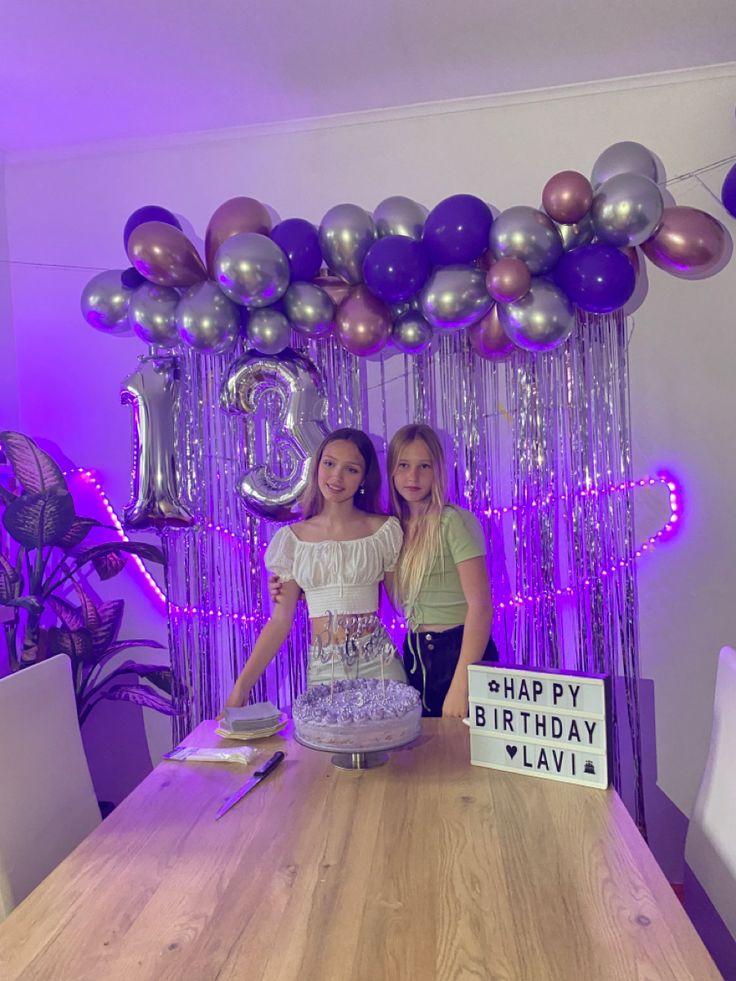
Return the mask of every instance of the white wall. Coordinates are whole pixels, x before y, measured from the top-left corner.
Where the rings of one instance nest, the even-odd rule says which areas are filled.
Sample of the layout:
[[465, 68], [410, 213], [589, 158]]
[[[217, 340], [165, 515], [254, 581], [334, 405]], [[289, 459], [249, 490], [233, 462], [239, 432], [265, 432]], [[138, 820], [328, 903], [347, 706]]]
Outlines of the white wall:
[[16, 357], [10, 289], [10, 276], [8, 240], [6, 221], [5, 180], [5, 162], [0, 156], [0, 430], [15, 429], [18, 421], [18, 401]]
[[[458, 190], [477, 194], [502, 209], [518, 203], [538, 204], [546, 178], [567, 167], [588, 173], [599, 151], [619, 139], [638, 139], [659, 154], [671, 178], [735, 154], [736, 66], [718, 71], [686, 72], [614, 85], [575, 87], [383, 116], [377, 113], [302, 126], [268, 128], [163, 145], [81, 149], [65, 155], [9, 160], [6, 179], [8, 236], [13, 259], [39, 265], [11, 267], [22, 429], [56, 442], [75, 461], [99, 468], [119, 505], [127, 498], [129, 475], [129, 418], [118, 404], [118, 384], [142, 350], [135, 340], [102, 337], [84, 324], [78, 310], [79, 291], [94, 269], [124, 266], [120, 231], [128, 214], [143, 203], [160, 203], [188, 218], [200, 236], [214, 207], [235, 194], [249, 194], [270, 204], [284, 217], [299, 215], [315, 221], [333, 204], [350, 200], [370, 208], [386, 195], [401, 192], [429, 205]], [[718, 647], [736, 640], [736, 606], [732, 597], [736, 568], [736, 524], [731, 518], [736, 461], [729, 449], [736, 402], [731, 373], [736, 360], [733, 302], [736, 274], [731, 266], [712, 281], [679, 282], [649, 267], [650, 294], [636, 316], [631, 351], [635, 473], [667, 465], [682, 477], [687, 495], [687, 516], [678, 538], [640, 565], [642, 675], [654, 681], [659, 786], [683, 813], [690, 814], [705, 756]], [[715, 199], [726, 167], [702, 176], [713, 194], [694, 178], [673, 188], [680, 202], [707, 208], [733, 230], [735, 225]]]

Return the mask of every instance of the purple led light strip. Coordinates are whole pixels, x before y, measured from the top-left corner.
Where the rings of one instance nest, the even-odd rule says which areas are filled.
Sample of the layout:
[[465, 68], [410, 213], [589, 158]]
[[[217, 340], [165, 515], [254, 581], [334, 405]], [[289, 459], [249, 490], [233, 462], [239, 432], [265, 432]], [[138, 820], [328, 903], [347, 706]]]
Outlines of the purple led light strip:
[[[669, 498], [670, 516], [665, 524], [653, 535], [640, 544], [631, 557], [619, 560], [607, 569], [601, 570], [601, 578], [616, 574], [620, 569], [630, 565], [645, 554], [651, 552], [657, 544], [668, 540], [675, 532], [682, 516], [682, 497], [680, 485], [671, 474], [663, 472], [653, 477], [647, 477], [611, 485], [601, 488], [583, 488], [577, 493], [579, 497], [597, 497], [645, 487], [661, 485], [667, 487]], [[554, 592], [535, 595], [517, 595], [496, 604], [497, 609], [502, 610], [538, 603], [544, 599], [570, 597], [575, 594], [575, 587], [568, 585], [554, 590]], [[498, 516], [522, 509], [518, 506], [493, 509], [492, 514]], [[583, 588], [590, 588], [596, 580], [587, 579], [582, 582]], [[528, 507], [539, 507], [539, 502], [534, 501]], [[550, 502], [553, 498], [549, 496], [544, 503]], [[566, 496], [561, 496], [558, 500], [566, 500]]]
[[[119, 517], [112, 506], [102, 486], [95, 477], [92, 471], [82, 468], [74, 468], [63, 472], [65, 476], [71, 476], [77, 478], [92, 488], [97, 494], [112, 522], [117, 534], [121, 541], [128, 542], [129, 538], [125, 533]], [[159, 603], [166, 607], [166, 596], [148, 570], [138, 555], [132, 555], [131, 557], [143, 579], [144, 584]]]
[[[653, 477], [646, 477], [597, 488], [581, 488], [576, 497], [596, 497], [645, 487], [664, 486], [668, 490], [670, 511], [669, 519], [657, 532], [642, 543], [630, 558], [619, 560], [608, 569], [601, 572], [602, 577], [611, 575], [652, 551], [657, 544], [667, 541], [675, 532], [682, 517], [682, 497], [680, 485], [671, 474], [663, 472]], [[171, 615], [179, 617], [200, 616], [237, 621], [255, 623], [262, 618], [246, 614], [171, 604], [170, 609]], [[93, 472], [82, 468], [65, 471], [66, 475], [79, 477], [96, 491], [112, 521], [121, 540], [128, 541], [119, 518]], [[540, 602], [543, 599], [562, 598], [574, 595], [576, 589], [570, 585], [556, 589], [553, 593], [525, 596], [517, 595], [496, 604], [498, 611]], [[518, 514], [529, 508], [537, 508], [552, 501], [553, 497], [549, 495], [546, 499], [531, 502], [527, 505], [514, 505], [490, 509], [484, 514], [500, 519], [509, 513]], [[139, 557], [131, 556], [143, 577], [144, 583], [160, 603], [166, 605], [166, 597]], [[233, 548], [245, 549], [245, 545], [238, 533], [209, 521], [205, 526], [207, 531], [227, 538]], [[392, 628], [405, 627], [404, 623], [394, 619], [388, 626]], [[583, 588], [588, 588], [595, 583], [590, 579], [583, 582]], [[563, 495], [559, 500], [567, 500]]]

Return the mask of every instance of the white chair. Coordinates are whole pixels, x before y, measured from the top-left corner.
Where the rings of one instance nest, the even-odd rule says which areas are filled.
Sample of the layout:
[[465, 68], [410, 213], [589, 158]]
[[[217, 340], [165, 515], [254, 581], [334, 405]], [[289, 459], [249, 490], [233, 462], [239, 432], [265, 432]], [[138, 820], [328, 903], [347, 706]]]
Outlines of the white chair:
[[101, 818], [82, 744], [76, 709], [70, 661], [66, 655], [59, 655], [0, 679], [0, 922], [100, 823]]
[[[734, 941], [736, 941], [736, 772], [734, 768], [736, 760], [736, 651], [725, 646], [720, 653], [716, 682], [712, 730], [707, 762], [686, 837], [685, 858], [687, 865], [697, 881], [688, 889], [688, 879], [685, 885], [685, 905], [697, 927], [701, 921], [704, 940], [708, 945], [707, 926], [700, 903], [698, 884]], [[712, 923], [711, 932], [715, 935], [720, 925]]]

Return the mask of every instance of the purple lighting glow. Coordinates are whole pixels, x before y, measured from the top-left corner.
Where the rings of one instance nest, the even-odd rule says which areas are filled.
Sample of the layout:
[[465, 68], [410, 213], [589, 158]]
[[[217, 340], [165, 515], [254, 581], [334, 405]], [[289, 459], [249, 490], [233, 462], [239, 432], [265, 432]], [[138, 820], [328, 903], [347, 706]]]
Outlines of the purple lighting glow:
[[[670, 515], [664, 525], [640, 544], [629, 558], [616, 560], [608, 569], [601, 570], [601, 577], [612, 575], [653, 551], [656, 546], [669, 540], [677, 531], [683, 515], [681, 484], [669, 473], [661, 472], [656, 475], [600, 487], [582, 488], [575, 497], [600, 497], [647, 487], [664, 487], [668, 491]], [[170, 614], [176, 618], [197, 616], [246, 623], [256, 623], [264, 618], [250, 614], [170, 604]], [[112, 522], [121, 541], [129, 541], [123, 530], [122, 523], [92, 471], [78, 468], [64, 472], [64, 474], [78, 478], [95, 491]], [[552, 593], [533, 595], [516, 595], [496, 604], [496, 609], [500, 611], [537, 603], [545, 599], [563, 599], [575, 595], [575, 587], [568, 584], [557, 587]], [[511, 505], [490, 509], [484, 513], [499, 520], [509, 514], [520, 514], [527, 508], [535, 508], [553, 502], [554, 496], [550, 496], [526, 505]], [[143, 583], [161, 605], [166, 605], [166, 596], [139, 557], [134, 555], [133, 560], [141, 574]], [[204, 526], [209, 533], [226, 539], [231, 546], [243, 550], [246, 546], [241, 537], [231, 529], [209, 522]], [[395, 619], [386, 625], [391, 629], [405, 626], [404, 622]], [[587, 578], [581, 585], [587, 589], [597, 583]], [[559, 500], [566, 501], [567, 497], [561, 496]]]

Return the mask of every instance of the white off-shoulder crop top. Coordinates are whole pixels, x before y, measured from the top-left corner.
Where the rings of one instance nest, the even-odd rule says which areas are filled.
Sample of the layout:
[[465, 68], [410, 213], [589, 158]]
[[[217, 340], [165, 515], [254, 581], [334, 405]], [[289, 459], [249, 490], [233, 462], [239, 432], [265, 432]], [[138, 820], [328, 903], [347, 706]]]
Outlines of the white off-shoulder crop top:
[[279, 529], [269, 544], [265, 554], [265, 564], [267, 569], [285, 581], [294, 580], [304, 590], [310, 618], [333, 614], [349, 614], [372, 613], [378, 609], [379, 583], [384, 579], [384, 573], [393, 571], [402, 545], [403, 535], [399, 520], [390, 516], [377, 531], [366, 537], [345, 541], [306, 542], [299, 539], [288, 525]]

